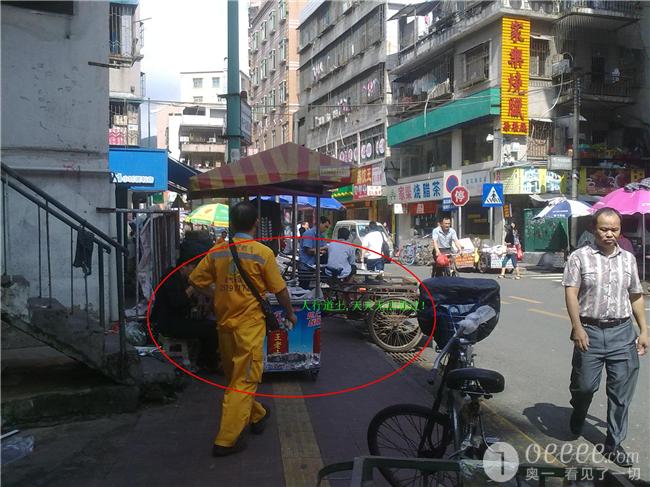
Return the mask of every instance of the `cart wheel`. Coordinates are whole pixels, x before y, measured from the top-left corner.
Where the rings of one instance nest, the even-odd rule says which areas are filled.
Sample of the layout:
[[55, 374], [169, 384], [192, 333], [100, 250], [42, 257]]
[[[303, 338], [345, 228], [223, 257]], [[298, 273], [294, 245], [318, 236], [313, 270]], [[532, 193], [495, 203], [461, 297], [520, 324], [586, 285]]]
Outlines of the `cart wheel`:
[[414, 301], [395, 297], [384, 299], [375, 303], [371, 312], [369, 322], [369, 332], [374, 342], [385, 351], [392, 352], [403, 352], [413, 349], [419, 342], [423, 335], [418, 324]]
[[309, 377], [312, 381], [316, 381], [317, 380], [319, 375], [320, 369], [309, 369], [308, 372]]

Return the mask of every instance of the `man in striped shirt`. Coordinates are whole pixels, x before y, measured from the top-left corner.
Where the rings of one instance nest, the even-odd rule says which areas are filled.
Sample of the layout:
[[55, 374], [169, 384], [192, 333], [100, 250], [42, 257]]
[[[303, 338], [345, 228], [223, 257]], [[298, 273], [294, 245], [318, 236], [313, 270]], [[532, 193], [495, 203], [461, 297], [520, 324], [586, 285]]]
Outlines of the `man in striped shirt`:
[[[563, 282], [567, 309], [572, 323], [571, 339], [574, 343], [570, 388], [573, 410], [570, 421], [571, 432], [577, 436], [581, 433], [592, 398], [599, 386], [603, 365], [606, 369], [608, 406], [607, 417], [608, 428], [604, 448], [604, 455], [619, 466], [629, 467], [632, 463], [621, 445], [627, 435], [628, 410], [633, 396], [639, 369], [639, 356], [644, 355], [650, 343], [644, 308], [643, 290], [639, 279], [636, 261], [632, 254], [620, 248], [617, 242], [621, 228], [621, 215], [613, 208], [601, 208], [592, 217], [595, 240], [593, 244], [583, 246], [571, 254], [565, 268]], [[631, 319], [632, 313], [640, 330], [638, 338]]]

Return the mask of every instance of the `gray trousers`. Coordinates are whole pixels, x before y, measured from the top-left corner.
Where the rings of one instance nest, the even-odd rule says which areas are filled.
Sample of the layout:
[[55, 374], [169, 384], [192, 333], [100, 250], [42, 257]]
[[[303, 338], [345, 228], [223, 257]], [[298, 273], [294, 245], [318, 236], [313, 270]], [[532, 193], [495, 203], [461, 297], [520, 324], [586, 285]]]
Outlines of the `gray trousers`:
[[570, 402], [578, 416], [585, 419], [594, 394], [598, 389], [604, 364], [606, 371], [606, 392], [608, 400], [607, 413], [607, 436], [605, 444], [609, 448], [618, 446], [626, 439], [627, 432], [628, 412], [635, 388], [639, 370], [639, 360], [635, 343], [637, 335], [631, 320], [615, 327], [604, 329], [589, 325], [583, 325], [589, 337], [589, 348], [585, 353], [574, 348], [570, 386], [571, 398]]

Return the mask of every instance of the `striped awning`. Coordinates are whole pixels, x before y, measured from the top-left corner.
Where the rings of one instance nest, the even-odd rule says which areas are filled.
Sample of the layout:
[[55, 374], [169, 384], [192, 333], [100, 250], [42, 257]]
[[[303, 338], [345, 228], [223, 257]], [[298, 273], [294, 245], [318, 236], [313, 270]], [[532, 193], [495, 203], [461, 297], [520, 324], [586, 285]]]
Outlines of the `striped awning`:
[[352, 165], [318, 152], [293, 143], [287, 143], [242, 159], [237, 162], [217, 168], [190, 178], [190, 198], [223, 197], [234, 197], [260, 195], [300, 195], [329, 196], [329, 190], [351, 183], [351, 173]]

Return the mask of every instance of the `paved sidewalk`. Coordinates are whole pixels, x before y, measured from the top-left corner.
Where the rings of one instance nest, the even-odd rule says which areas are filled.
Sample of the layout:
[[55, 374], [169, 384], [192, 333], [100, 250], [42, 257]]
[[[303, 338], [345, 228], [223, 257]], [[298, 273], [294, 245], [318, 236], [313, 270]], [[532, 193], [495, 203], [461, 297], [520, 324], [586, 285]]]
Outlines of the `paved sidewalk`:
[[[377, 411], [389, 405], [402, 402], [429, 403], [430, 397], [426, 390], [406, 374], [400, 374], [372, 387], [340, 395], [311, 399], [261, 399], [273, 407], [273, 417], [265, 433], [260, 436], [248, 435], [248, 449], [240, 454], [223, 458], [214, 458], [210, 455], [212, 442], [217, 430], [222, 391], [196, 381], [181, 393], [178, 402], [165, 406], [148, 408], [134, 414], [125, 414], [89, 421], [66, 424], [20, 432], [35, 436], [34, 452], [24, 459], [3, 468], [3, 484], [7, 486], [60, 486], [73, 487], [177, 485], [192, 486], [315, 486], [317, 469], [324, 464], [350, 460], [359, 455], [367, 454], [366, 431], [369, 421]], [[285, 393], [289, 391], [320, 393], [359, 385], [377, 378], [397, 368], [384, 353], [369, 343], [356, 326], [343, 320], [327, 320], [323, 328], [322, 370], [316, 383], [301, 374], [278, 374], [267, 377], [259, 392]], [[331, 485], [346, 485], [339, 481]]]

